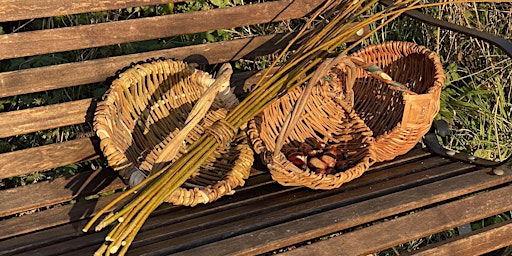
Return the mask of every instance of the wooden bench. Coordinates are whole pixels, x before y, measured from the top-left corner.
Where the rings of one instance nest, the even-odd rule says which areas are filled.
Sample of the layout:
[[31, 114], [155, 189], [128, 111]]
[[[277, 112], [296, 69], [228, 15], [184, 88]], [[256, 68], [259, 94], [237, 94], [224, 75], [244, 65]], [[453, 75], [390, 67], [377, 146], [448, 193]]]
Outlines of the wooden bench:
[[[418, 147], [393, 161], [376, 165], [360, 178], [333, 191], [314, 191], [303, 188], [281, 186], [272, 180], [264, 167], [257, 163], [246, 185], [234, 194], [212, 203], [191, 208], [162, 205], [145, 224], [129, 251], [129, 255], [248, 255], [281, 252], [285, 248], [298, 247], [285, 253], [292, 255], [365, 255], [512, 210], [512, 171], [510, 166], [502, 166], [503, 175], [494, 175], [492, 169], [436, 156]], [[0, 190], [0, 255], [91, 255], [105, 239], [106, 231], [85, 233], [81, 231], [88, 218], [118, 195], [112, 192], [96, 198], [90, 196], [110, 191], [118, 192], [126, 186], [111, 169], [84, 165], [89, 169], [73, 175], [16, 187]], [[0, 35], [0, 60], [148, 40], [304, 17], [320, 4], [320, 0], [282, 0], [242, 6], [87, 25]], [[212, 65], [245, 58], [249, 59], [275, 52], [283, 47], [291, 34], [273, 34], [264, 36], [160, 50], [4, 72], [0, 73], [0, 99], [102, 82], [132, 62], [161, 57], [181, 59], [203, 65]], [[82, 137], [0, 154], [0, 179], [29, 174], [101, 158], [97, 138], [87, 133]], [[98, 98], [87, 98], [67, 102], [10, 111], [0, 112], [0, 138], [7, 139], [57, 128], [90, 123]], [[38, 18], [117, 9], [179, 1], [148, 0], [144, 1], [102, 1], [97, 6], [90, 0], [67, 1], [44, 0], [34, 1], [14, 0], [0, 8], [0, 22], [20, 21]], [[477, 255], [508, 246], [512, 243], [512, 219], [478, 230], [465, 232], [458, 230], [461, 235], [413, 252], [422, 255]], [[255, 72], [242, 72], [234, 75], [231, 82], [240, 89], [259, 77]]]

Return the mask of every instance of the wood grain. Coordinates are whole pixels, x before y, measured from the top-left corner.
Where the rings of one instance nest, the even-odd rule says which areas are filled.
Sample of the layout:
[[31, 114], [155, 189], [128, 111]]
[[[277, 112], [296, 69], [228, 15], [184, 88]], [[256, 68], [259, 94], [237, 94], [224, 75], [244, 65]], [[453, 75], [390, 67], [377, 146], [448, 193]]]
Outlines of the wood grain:
[[[287, 252], [283, 255], [295, 256], [310, 255], [329, 255], [333, 252], [341, 256], [366, 255], [390, 248], [396, 245], [404, 243], [446, 230], [462, 224], [475, 221], [504, 212], [512, 208], [512, 202], [509, 197], [512, 192], [512, 186], [506, 187], [459, 200], [422, 211], [397, 218], [338, 236]], [[475, 245], [484, 253], [497, 249], [493, 243], [484, 248], [483, 244], [472, 244], [472, 238], [458, 241], [459, 247], [450, 249], [449, 253], [427, 253], [422, 255], [451, 255], [455, 256], [478, 255], [471, 250]], [[361, 241], [365, 241], [365, 246], [361, 246]], [[464, 248], [466, 250], [454, 250]]]
[[104, 0], [100, 1], [94, 0], [75, 0], [71, 1], [53, 0], [4, 0], [0, 6], [0, 22], [31, 19], [38, 18], [67, 15], [90, 12], [95, 12], [120, 9], [131, 7], [155, 5], [176, 2], [183, 2], [183, 0], [125, 0], [121, 1], [117, 0]]
[[285, 0], [227, 8], [217, 9], [188, 13], [143, 18], [96, 24], [17, 33], [0, 35], [0, 59], [6, 59], [73, 50], [97, 47], [139, 41], [175, 36], [250, 25], [299, 18], [307, 14], [320, 4], [322, 0], [298, 0], [294, 1]]
[[0, 113], [0, 138], [4, 138], [16, 135], [25, 134], [38, 131], [83, 123], [92, 121], [94, 110], [97, 102], [93, 99], [85, 99], [70, 102], [15, 111]]
[[417, 256], [444, 255], [458, 256], [475, 255], [482, 255], [488, 252], [512, 245], [512, 220], [509, 220], [502, 223], [492, 225], [473, 232], [450, 239], [447, 239], [446, 241], [430, 245], [418, 251], [414, 251], [413, 254]]
[[192, 63], [196, 63], [204, 65], [220, 63], [272, 53], [285, 46], [285, 39], [289, 39], [294, 34], [276, 34], [278, 35], [263, 36], [192, 46], [140, 53], [74, 63], [70, 63], [36, 68], [0, 73], [0, 97], [5, 97], [75, 86], [79, 85], [105, 81], [109, 77], [114, 76], [117, 71], [133, 63], [159, 57], [179, 59]]
[[95, 159], [101, 154], [94, 146], [98, 144], [96, 138], [83, 138], [75, 140], [26, 149], [2, 154], [0, 156], [0, 179], [23, 175], [34, 172], [42, 171], [79, 162]]
[[[275, 221], [269, 226], [253, 231], [234, 235], [217, 243], [213, 242], [181, 252], [175, 255], [192, 255], [199, 252], [215, 255], [252, 255], [266, 252], [330, 234], [335, 232], [367, 223], [439, 202], [508, 182], [512, 180], [512, 172], [500, 177], [489, 175], [486, 169], [450, 178], [409, 189], [401, 189], [397, 192], [369, 199], [358, 200], [352, 204], [326, 211], [320, 211], [294, 219], [292, 213], [298, 213], [297, 209], [288, 208], [289, 221], [278, 222], [275, 214], [264, 216], [257, 215], [251, 218], [251, 222], [257, 223], [264, 218]], [[156, 245], [134, 249], [133, 252], [151, 251], [165, 248]], [[309, 204], [320, 203], [321, 199], [314, 202], [302, 203], [296, 207], [307, 208]], [[222, 228], [226, 233], [234, 231], [226, 223]], [[390, 181], [396, 184], [401, 181], [408, 183], [401, 178]], [[376, 190], [375, 186], [369, 186], [366, 193]], [[250, 224], [245, 220], [245, 224], [240, 223], [238, 229]], [[326, 197], [321, 200], [330, 200], [335, 203], [335, 199]], [[350, 189], [346, 196], [354, 191]], [[207, 234], [204, 229], [201, 234]], [[200, 234], [194, 234], [199, 239]], [[173, 239], [167, 241], [167, 246]]]
[[98, 193], [102, 191], [111, 191], [125, 186], [117, 176], [115, 172], [109, 169], [99, 169], [101, 170], [83, 172], [71, 177], [64, 178], [60, 178], [50, 181], [44, 181], [33, 184], [0, 191], [0, 198], [9, 198], [9, 200], [3, 200], [0, 206], [0, 217], [9, 215], [56, 204], [66, 202], [74, 198], [79, 198]]

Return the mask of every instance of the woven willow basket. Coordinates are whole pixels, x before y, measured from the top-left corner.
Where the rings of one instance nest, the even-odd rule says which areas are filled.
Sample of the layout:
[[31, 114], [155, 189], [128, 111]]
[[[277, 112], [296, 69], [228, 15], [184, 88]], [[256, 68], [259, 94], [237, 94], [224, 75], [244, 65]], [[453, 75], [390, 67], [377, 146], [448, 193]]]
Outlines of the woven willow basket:
[[377, 161], [390, 160], [411, 150], [428, 131], [440, 106], [440, 95], [445, 79], [443, 68], [437, 54], [422, 46], [407, 42], [390, 42], [382, 44], [369, 46], [351, 55], [351, 57], [360, 58], [365, 63], [369, 63], [379, 67], [388, 75], [392, 81], [405, 85], [408, 89], [417, 95], [404, 93], [399, 90], [394, 90], [389, 86], [373, 77], [367, 72], [360, 72], [353, 87], [355, 97], [354, 102], [354, 109], [372, 131], [375, 137], [375, 156]]
[[[155, 61], [136, 65], [119, 74], [97, 107], [94, 120], [94, 128], [101, 141], [100, 146], [110, 165], [114, 170], [119, 171], [122, 177], [128, 180], [140, 179], [142, 174], [149, 174], [156, 171], [155, 169], [180, 157], [186, 150], [187, 146], [195, 141], [217, 121], [223, 119], [238, 101], [227, 85], [227, 91], [218, 94], [207, 113], [188, 135], [174, 159], [161, 163], [161, 159], [166, 159], [162, 152], [182, 128], [192, 108], [205, 91], [215, 80], [207, 73], [200, 71], [181, 61], [163, 60]], [[173, 204], [193, 206], [199, 203], [207, 203], [215, 200], [226, 194], [233, 193], [235, 187], [242, 186], [248, 177], [253, 161], [253, 153], [244, 132], [240, 132], [231, 144], [226, 147], [218, 149], [184, 184], [165, 201]]]
[[[339, 187], [344, 183], [360, 176], [375, 162], [373, 154], [373, 133], [352, 108], [353, 102], [350, 85], [354, 81], [346, 76], [337, 76], [335, 81], [322, 80], [310, 83], [314, 84], [311, 91], [308, 95], [304, 109], [301, 113], [297, 123], [285, 137], [282, 148], [276, 142], [283, 129], [283, 125], [288, 115], [292, 111], [298, 100], [304, 93], [305, 89], [300, 87], [292, 90], [278, 100], [267, 107], [257, 116], [249, 121], [248, 133], [256, 153], [260, 154], [269, 168], [273, 179], [286, 186], [303, 186], [315, 189], [331, 189]], [[346, 160], [352, 163], [349, 169], [332, 174], [315, 172], [308, 167], [300, 168], [290, 161], [289, 156], [290, 149], [299, 148], [304, 144], [313, 146], [317, 144], [326, 144], [346, 153]], [[346, 70], [347, 66], [342, 62], [333, 67], [328, 67], [329, 74], [338, 70]]]

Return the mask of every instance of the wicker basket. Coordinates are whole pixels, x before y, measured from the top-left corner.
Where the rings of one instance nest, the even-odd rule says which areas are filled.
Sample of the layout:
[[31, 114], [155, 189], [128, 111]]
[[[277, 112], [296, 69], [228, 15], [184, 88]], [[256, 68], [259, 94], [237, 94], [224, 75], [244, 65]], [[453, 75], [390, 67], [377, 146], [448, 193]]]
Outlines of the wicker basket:
[[[391, 42], [365, 48], [347, 57], [337, 57], [345, 60], [341, 63], [335, 62], [336, 66], [331, 65], [328, 72], [322, 74], [311, 92], [304, 92], [302, 88], [295, 89], [265, 109], [261, 114], [250, 121], [248, 132], [256, 152], [262, 155], [271, 172], [273, 178], [281, 184], [291, 186], [298, 185], [318, 189], [332, 189], [361, 175], [375, 162], [390, 160], [411, 150], [429, 129], [439, 109], [439, 97], [445, 79], [442, 66], [436, 54], [424, 47], [405, 42]], [[291, 162], [289, 148], [295, 149], [297, 144], [308, 142], [333, 144], [344, 152], [349, 152], [347, 159], [353, 163], [352, 167], [344, 171], [333, 174], [316, 173], [307, 168], [300, 168]], [[292, 129], [282, 147], [277, 142], [288, 116], [301, 95], [309, 95], [305, 109], [299, 121]], [[316, 72], [322, 71], [321, 65]]]
[[[111, 88], [105, 94], [103, 100], [98, 104], [94, 120], [94, 128], [101, 141], [100, 146], [110, 165], [113, 169], [120, 172], [121, 176], [127, 180], [136, 178], [142, 174], [150, 174], [162, 165], [161, 160], [166, 158], [162, 153], [183, 126], [193, 106], [215, 80], [207, 73], [200, 71], [181, 61], [157, 60], [150, 62], [136, 65], [119, 74], [118, 78], [112, 82]], [[192, 206], [213, 201], [226, 194], [233, 193], [235, 187], [242, 186], [248, 177], [253, 161], [253, 153], [244, 132], [240, 132], [228, 147], [220, 147], [182, 187], [174, 192], [166, 201], [178, 205], [187, 205]], [[215, 122], [224, 118], [228, 112], [239, 102], [227, 85], [227, 92], [218, 94], [205, 116], [188, 134], [174, 160], [185, 152], [188, 145], [195, 141]], [[173, 158], [165, 162], [173, 162]]]
[[[352, 108], [353, 100], [351, 93], [351, 76], [336, 76], [334, 81], [327, 81], [324, 76], [325, 74], [320, 67], [309, 83], [312, 86], [310, 90], [299, 87], [289, 92], [278, 100], [267, 107], [257, 116], [249, 121], [248, 133], [256, 153], [260, 154], [269, 168], [273, 179], [286, 186], [304, 186], [314, 189], [331, 189], [339, 187], [344, 183], [360, 176], [374, 163], [372, 132]], [[333, 148], [337, 152], [344, 152], [343, 160], [350, 164], [348, 169], [334, 173], [318, 172], [307, 166], [299, 167], [290, 157], [298, 147], [311, 147], [318, 152], [318, 145], [327, 144], [319, 147], [321, 151], [325, 151], [327, 147]], [[344, 61], [333, 61], [336, 65], [328, 64], [325, 69], [329, 75], [336, 71], [355, 70], [348, 67]], [[283, 131], [283, 127], [293, 109], [293, 115], [298, 115], [298, 122], [288, 131]], [[294, 108], [302, 95], [307, 95], [303, 111]], [[281, 144], [278, 138], [283, 132], [287, 133]], [[298, 152], [305, 155], [311, 153], [305, 152]], [[306, 161], [312, 161], [313, 157]]]
[[445, 79], [443, 68], [437, 54], [422, 46], [407, 42], [390, 42], [366, 47], [351, 55], [351, 57], [360, 58], [363, 62], [373, 64], [381, 68], [385, 73], [391, 75], [390, 79], [404, 85], [415, 94], [405, 94], [398, 90], [394, 90], [371, 75], [367, 72], [360, 72], [353, 87], [355, 98], [354, 108], [359, 115], [373, 132], [376, 139], [375, 144], [375, 156], [377, 161], [390, 160], [411, 150], [428, 131], [440, 106], [440, 95]]

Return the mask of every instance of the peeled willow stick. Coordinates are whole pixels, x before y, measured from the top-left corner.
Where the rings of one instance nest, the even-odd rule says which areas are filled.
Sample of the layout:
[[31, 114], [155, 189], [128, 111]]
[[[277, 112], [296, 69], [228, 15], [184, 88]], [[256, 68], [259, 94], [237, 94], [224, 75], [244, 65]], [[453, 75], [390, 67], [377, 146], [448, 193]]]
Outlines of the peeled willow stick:
[[[378, 0], [365, 1], [327, 0], [322, 7], [317, 10], [306, 25], [284, 50], [278, 59], [270, 67], [274, 67], [283, 55], [299, 37], [304, 35], [306, 28], [316, 19], [321, 16], [329, 18], [329, 21], [324, 20], [321, 26], [317, 26], [311, 30], [309, 39], [297, 49], [294, 53], [272, 77], [260, 80], [251, 94], [228, 114], [222, 125], [234, 135], [240, 127], [264, 108], [289, 90], [299, 86], [311, 78], [312, 72], [326, 57], [335, 52], [336, 48], [370, 23], [378, 21], [384, 21], [374, 32], [401, 14], [406, 10], [420, 7], [417, 0], [406, 0], [398, 1], [389, 7], [365, 19], [361, 18], [361, 14], [366, 13]], [[125, 192], [97, 213], [84, 228], [84, 233], [106, 212], [114, 210], [114, 213], [109, 215], [97, 225], [97, 231], [117, 221], [117, 223], [107, 237], [105, 242], [95, 254], [97, 255], [118, 253], [124, 255], [145, 221], [154, 210], [192, 175], [201, 165], [220, 145], [213, 135], [205, 133], [194, 143], [187, 148], [188, 153], [175, 160], [172, 164], [168, 164], [157, 170], [141, 183]], [[122, 200], [135, 194], [134, 198], [120, 208], [114, 209]], [[369, 37], [371, 33], [364, 37], [360, 41]], [[346, 54], [347, 49], [340, 54]], [[352, 23], [357, 21], [356, 26]]]
[[179, 151], [182, 145], [182, 143], [197, 124], [203, 119], [213, 102], [219, 91], [229, 90], [229, 82], [233, 71], [231, 65], [228, 63], [224, 63], [221, 67], [219, 72], [215, 80], [200, 98], [194, 106], [191, 111], [185, 122], [185, 125], [167, 146], [163, 150], [156, 161], [157, 165], [155, 169], [160, 169], [164, 166], [159, 166], [173, 160]]

